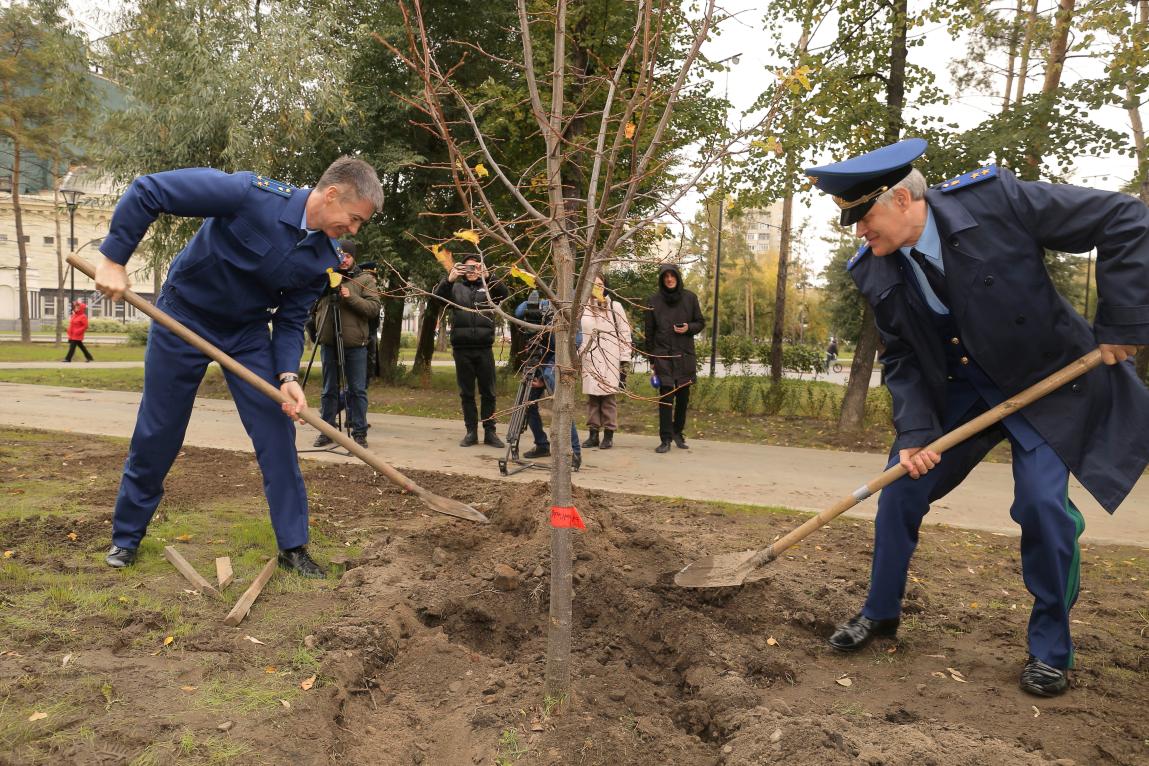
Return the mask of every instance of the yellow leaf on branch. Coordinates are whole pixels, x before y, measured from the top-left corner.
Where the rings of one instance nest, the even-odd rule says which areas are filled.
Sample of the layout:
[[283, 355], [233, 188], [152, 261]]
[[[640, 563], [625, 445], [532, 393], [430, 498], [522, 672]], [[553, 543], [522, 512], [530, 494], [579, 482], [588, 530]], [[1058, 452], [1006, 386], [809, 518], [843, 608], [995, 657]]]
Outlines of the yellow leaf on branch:
[[536, 280], [533, 275], [520, 269], [517, 265], [511, 267], [510, 275], [521, 280], [530, 288], [534, 288], [536, 284]]
[[454, 232], [454, 238], [465, 241], [477, 246], [479, 246], [480, 238], [477, 232], [471, 229], [465, 229]]
[[439, 243], [435, 243], [428, 248], [432, 253], [435, 258], [446, 270], [450, 271], [453, 265], [453, 257], [449, 250]]
[[476, 176], [480, 178], [485, 178], [489, 176], [489, 172], [482, 163], [477, 163], [474, 169]]
[[636, 131], [636, 125], [632, 122], [628, 122], [624, 129], [624, 133], [625, 137], [629, 140], [634, 138]]

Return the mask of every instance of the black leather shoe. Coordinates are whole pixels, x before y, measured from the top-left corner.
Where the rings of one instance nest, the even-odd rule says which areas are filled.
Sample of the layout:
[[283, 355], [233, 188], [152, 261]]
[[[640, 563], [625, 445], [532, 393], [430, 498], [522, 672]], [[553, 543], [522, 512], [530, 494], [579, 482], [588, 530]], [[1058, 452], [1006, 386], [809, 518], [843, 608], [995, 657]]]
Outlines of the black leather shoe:
[[313, 447], [320, 448], [327, 446], [333, 443], [333, 440], [325, 434], [320, 433], [313, 442]]
[[366, 434], [353, 434], [352, 437], [356, 444], [367, 449], [368, 445]]
[[476, 445], [478, 443], [477, 430], [472, 429], [467, 431], [463, 439], [459, 442], [459, 446], [464, 447], [468, 447]]
[[496, 430], [492, 428], [485, 430], [483, 441], [485, 445], [500, 449], [504, 449], [506, 445], [497, 434]]
[[577, 472], [580, 470], [582, 461], [581, 453], [572, 453], [572, 471]]
[[660, 454], [664, 454], [670, 451], [671, 442], [667, 441], [662, 441], [659, 446], [655, 448], [655, 452]]
[[839, 651], [850, 652], [860, 650], [876, 637], [891, 637], [895, 635], [899, 624], [899, 618], [880, 620], [873, 620], [860, 613], [838, 627], [828, 640], [831, 647]]
[[108, 565], [114, 568], [122, 568], [130, 566], [134, 563], [137, 555], [137, 548], [125, 548], [113, 545], [106, 556], [105, 560]]
[[613, 439], [614, 431], [607, 429], [604, 432], [599, 449], [611, 449], [613, 446]]
[[279, 566], [293, 571], [306, 578], [319, 579], [326, 577], [326, 573], [310, 556], [305, 546], [300, 546], [292, 549], [280, 551], [278, 557]]
[[548, 445], [546, 446], [536, 446], [523, 454], [523, 457], [527, 459], [533, 459], [550, 457], [551, 453]]
[[1066, 671], [1055, 668], [1039, 660], [1035, 657], [1029, 656], [1020, 677], [1020, 688], [1028, 693], [1044, 697], [1054, 697], [1063, 693], [1070, 687]]
[[689, 448], [683, 435], [681, 434], [675, 434], [673, 437], [674, 444], [681, 449], [689, 449]]
[[589, 435], [587, 439], [583, 441], [581, 446], [584, 448], [594, 448], [600, 446], [599, 429], [589, 429]]

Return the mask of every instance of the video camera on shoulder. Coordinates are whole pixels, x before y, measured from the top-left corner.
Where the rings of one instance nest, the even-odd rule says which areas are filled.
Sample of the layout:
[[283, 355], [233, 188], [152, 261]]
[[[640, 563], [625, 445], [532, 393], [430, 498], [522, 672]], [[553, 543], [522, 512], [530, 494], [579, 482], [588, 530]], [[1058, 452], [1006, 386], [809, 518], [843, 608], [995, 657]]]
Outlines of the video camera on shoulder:
[[[523, 317], [524, 321], [549, 327], [553, 322], [554, 313], [553, 308], [549, 300], [541, 300], [539, 290], [532, 290], [529, 295]], [[541, 332], [524, 328], [524, 332], [530, 337]]]

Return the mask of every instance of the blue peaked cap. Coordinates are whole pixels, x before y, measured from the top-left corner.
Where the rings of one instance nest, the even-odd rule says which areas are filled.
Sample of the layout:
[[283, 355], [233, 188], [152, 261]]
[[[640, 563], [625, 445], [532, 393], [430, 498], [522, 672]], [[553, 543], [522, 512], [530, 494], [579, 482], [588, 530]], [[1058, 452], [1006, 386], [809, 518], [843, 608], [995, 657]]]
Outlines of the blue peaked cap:
[[844, 161], [807, 169], [805, 173], [816, 188], [831, 195], [833, 200], [841, 209], [840, 224], [844, 226], [852, 225], [865, 216], [880, 195], [905, 178], [911, 171], [913, 162], [925, 152], [928, 146], [927, 142], [920, 138], [910, 138]]

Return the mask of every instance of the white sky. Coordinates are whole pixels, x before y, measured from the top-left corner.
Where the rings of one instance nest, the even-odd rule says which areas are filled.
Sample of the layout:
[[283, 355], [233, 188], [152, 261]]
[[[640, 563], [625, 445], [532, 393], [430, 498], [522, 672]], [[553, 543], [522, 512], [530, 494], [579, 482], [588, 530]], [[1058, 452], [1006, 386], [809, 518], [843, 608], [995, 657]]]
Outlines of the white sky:
[[[726, 0], [722, 9], [736, 17], [724, 23], [720, 35], [713, 36], [704, 49], [705, 56], [714, 61], [741, 53], [739, 62], [726, 74], [712, 75], [716, 94], [728, 83], [729, 98], [734, 107], [729, 118], [732, 126], [759, 96], [778, 63], [768, 57], [774, 41], [763, 39], [761, 19], [769, 0]], [[802, 195], [795, 207], [795, 226], [804, 219], [811, 220], [804, 242], [796, 243], [798, 254], [816, 274], [830, 257], [820, 238], [833, 233], [838, 210], [823, 194]], [[1072, 182], [1114, 191], [1128, 181], [1135, 170], [1133, 160], [1125, 157], [1083, 157], [1078, 159], [1070, 176]], [[911, 61], [920, 64], [928, 57], [940, 87], [951, 94], [955, 93], [947, 68], [948, 61], [964, 53], [962, 44], [951, 40], [942, 26], [916, 30], [916, 34], [927, 36], [928, 44], [910, 50]], [[999, 108], [1000, 96], [967, 93], [954, 97], [950, 105], [942, 109], [948, 121], [958, 123], [960, 130], [972, 127]], [[126, 4], [104, 0], [69, 0], [76, 20], [92, 39], [107, 34], [111, 27], [111, 20]], [[1066, 62], [1062, 83], [1099, 74], [1101, 64], [1088, 58], [1071, 58]], [[1131, 136], [1128, 118], [1122, 109], [1107, 107], [1095, 113], [1094, 119], [1102, 125]], [[678, 206], [679, 219], [691, 220], [699, 207], [699, 196], [691, 195]], [[821, 34], [811, 41], [812, 48], [828, 43], [837, 28], [832, 23], [824, 23]], [[910, 0], [910, 12], [914, 13], [927, 6], [929, 0]], [[1040, 10], [1047, 11], [1056, 4], [1054, 0], [1041, 0]], [[841, 157], [817, 157], [815, 164], [834, 161]], [[1038, 81], [1028, 86], [1031, 91], [1040, 86]], [[1042, 76], [1040, 64], [1035, 76]]]

